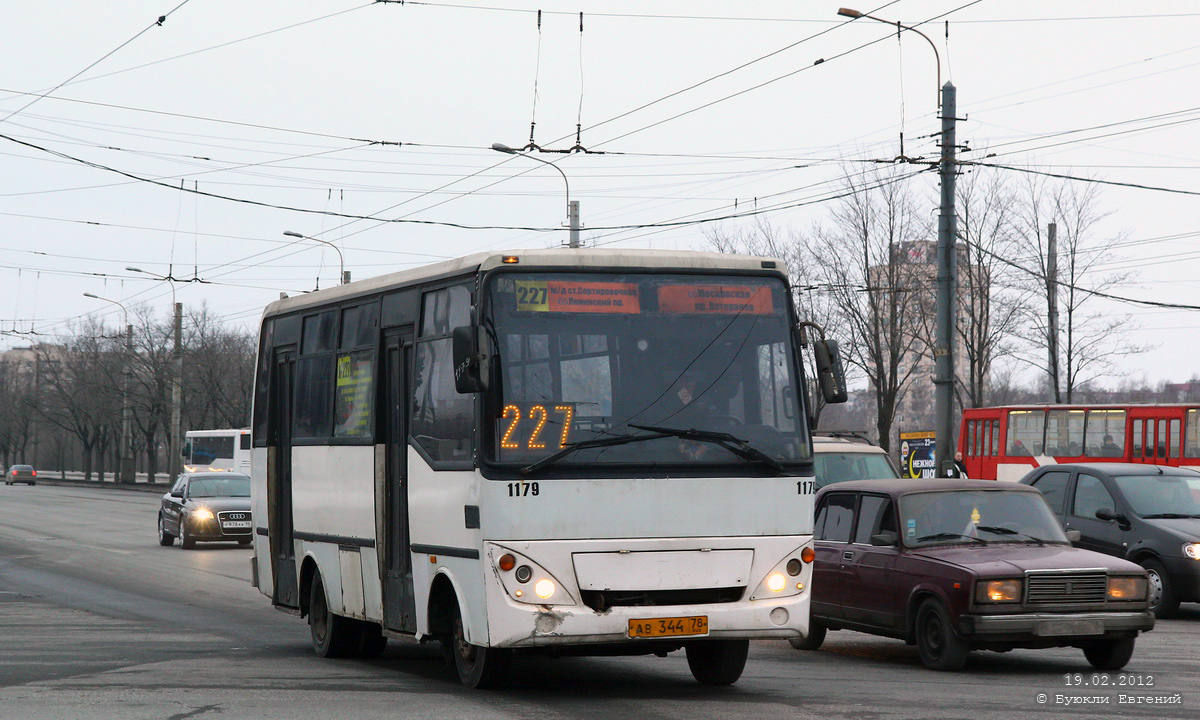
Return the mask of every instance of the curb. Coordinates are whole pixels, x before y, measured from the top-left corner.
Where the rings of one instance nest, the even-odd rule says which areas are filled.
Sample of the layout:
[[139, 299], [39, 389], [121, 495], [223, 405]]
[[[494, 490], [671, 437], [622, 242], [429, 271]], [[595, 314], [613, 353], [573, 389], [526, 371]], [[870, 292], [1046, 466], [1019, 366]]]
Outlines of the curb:
[[161, 494], [167, 492], [171, 486], [169, 483], [148, 483], [120, 484], [108, 482], [47, 478], [38, 476], [37, 485], [97, 488], [112, 490], [119, 490]]

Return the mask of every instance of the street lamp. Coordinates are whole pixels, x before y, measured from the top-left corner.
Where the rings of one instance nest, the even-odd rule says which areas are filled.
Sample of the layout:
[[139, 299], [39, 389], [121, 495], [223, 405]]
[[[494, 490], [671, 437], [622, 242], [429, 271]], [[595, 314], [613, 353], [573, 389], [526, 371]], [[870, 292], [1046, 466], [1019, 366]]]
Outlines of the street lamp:
[[122, 410], [122, 419], [118, 477], [121, 483], [135, 483], [133, 462], [130, 405], [130, 393], [132, 352], [132, 326], [129, 322], [127, 309], [123, 303], [96, 295], [92, 293], [82, 293], [86, 297], [114, 304], [121, 308], [125, 323], [125, 344], [126, 356], [123, 371]]
[[955, 245], [957, 226], [955, 201], [956, 161], [956, 87], [950, 82], [940, 85], [940, 56], [934, 43], [929, 37], [915, 28], [887, 21], [847, 8], [840, 8], [837, 14], [851, 18], [864, 17], [915, 32], [927, 40], [934, 52], [937, 64], [941, 116], [941, 154], [939, 163], [940, 197], [937, 244], [936, 323], [934, 346], [935, 370], [935, 430], [936, 436], [935, 463], [939, 476], [952, 465], [953, 452], [950, 447], [955, 433], [952, 424], [954, 369], [954, 343], [956, 335], [957, 261]]
[[855, 19], [863, 17], [917, 33], [929, 43], [934, 52], [937, 69], [937, 83], [938, 93], [936, 93], [938, 106], [941, 107], [940, 90], [941, 86], [940, 73], [940, 56], [934, 42], [926, 35], [915, 27], [904, 25], [897, 21], [895, 22], [889, 21], [848, 8], [840, 8], [837, 14], [848, 18]]
[[579, 233], [580, 228], [579, 209], [578, 201], [570, 201], [569, 182], [565, 173], [554, 163], [526, 153], [501, 143], [493, 143], [490, 149], [507, 154], [519, 156], [534, 160], [554, 168], [563, 178], [566, 190], [569, 235], [568, 248], [580, 248]]
[[176, 301], [175, 290], [175, 278], [170, 274], [163, 276], [152, 273], [136, 267], [127, 266], [126, 271], [145, 274], [157, 280], [169, 282], [172, 291], [173, 325], [174, 338], [172, 359], [173, 371], [171, 398], [171, 420], [167, 459], [169, 480], [173, 482], [181, 469], [180, 441], [182, 436], [181, 425], [182, 381], [183, 360], [182, 349], [182, 305]]
[[284, 236], [310, 240], [327, 245], [334, 249], [337, 253], [339, 258], [339, 265], [341, 284], [345, 285], [350, 283], [350, 273], [344, 269], [344, 260], [342, 252], [335, 244], [329, 241], [314, 237], [308, 236], [292, 231], [283, 231]]

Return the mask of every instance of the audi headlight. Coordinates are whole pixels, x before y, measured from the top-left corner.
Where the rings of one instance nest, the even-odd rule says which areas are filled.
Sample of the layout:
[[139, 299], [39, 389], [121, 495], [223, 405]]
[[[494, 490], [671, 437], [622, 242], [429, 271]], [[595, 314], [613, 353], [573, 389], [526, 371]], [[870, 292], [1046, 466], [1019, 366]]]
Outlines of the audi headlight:
[[1147, 581], [1146, 577], [1126, 576], [1117, 576], [1108, 578], [1107, 596], [1109, 600], [1128, 601], [1144, 600], [1147, 595]]
[[976, 601], [982, 603], [999, 603], [1020, 602], [1021, 598], [1022, 583], [1021, 579], [1005, 579], [1003, 580], [991, 580], [978, 582], [976, 586]]
[[212, 511], [206, 508], [196, 508], [191, 513], [191, 518], [198, 520], [214, 519], [214, 515]]

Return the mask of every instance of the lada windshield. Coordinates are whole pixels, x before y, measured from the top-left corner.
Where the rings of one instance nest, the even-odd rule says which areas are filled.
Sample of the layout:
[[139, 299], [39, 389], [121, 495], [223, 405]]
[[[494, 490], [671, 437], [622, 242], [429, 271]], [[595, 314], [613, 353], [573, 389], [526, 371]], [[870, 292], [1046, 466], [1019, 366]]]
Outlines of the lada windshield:
[[905, 494], [899, 501], [901, 529], [905, 545], [912, 547], [928, 545], [965, 542], [984, 544], [995, 542], [1066, 543], [1066, 538], [1043, 497], [1036, 493], [1000, 490], [948, 490]]
[[[638, 273], [504, 273], [494, 275], [487, 287], [487, 325], [496, 346], [490, 424], [489, 458], [496, 462], [540, 469], [552, 465], [758, 465], [770, 470], [809, 459], [810, 445], [799, 395], [785, 284], [777, 277]], [[678, 431], [696, 430], [690, 437]]]

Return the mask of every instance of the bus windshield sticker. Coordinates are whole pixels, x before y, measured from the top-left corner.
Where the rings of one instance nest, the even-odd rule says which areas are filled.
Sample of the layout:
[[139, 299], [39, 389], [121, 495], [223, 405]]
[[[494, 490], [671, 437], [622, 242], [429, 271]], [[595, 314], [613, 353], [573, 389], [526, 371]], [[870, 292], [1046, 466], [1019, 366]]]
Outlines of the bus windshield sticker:
[[553, 280], [525, 281], [517, 280], [515, 284], [517, 311], [524, 312], [621, 313], [636, 314], [641, 312], [638, 284], [632, 283], [565, 281]]
[[695, 284], [662, 285], [658, 290], [658, 301], [660, 313], [712, 314], [742, 314], [755, 315], [770, 314], [774, 312], [773, 300], [770, 288], [766, 286]]

